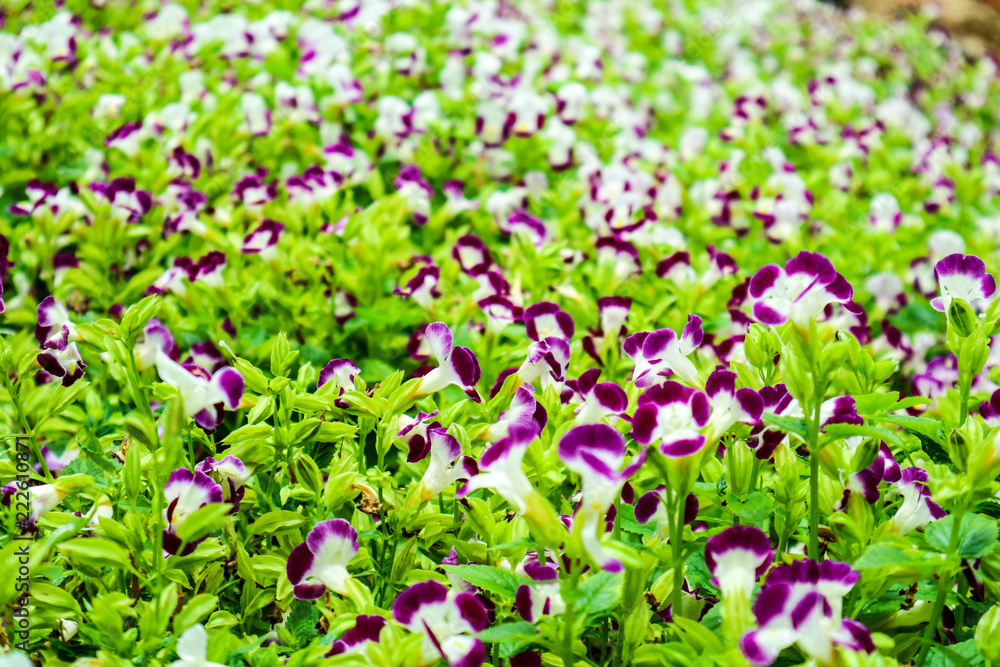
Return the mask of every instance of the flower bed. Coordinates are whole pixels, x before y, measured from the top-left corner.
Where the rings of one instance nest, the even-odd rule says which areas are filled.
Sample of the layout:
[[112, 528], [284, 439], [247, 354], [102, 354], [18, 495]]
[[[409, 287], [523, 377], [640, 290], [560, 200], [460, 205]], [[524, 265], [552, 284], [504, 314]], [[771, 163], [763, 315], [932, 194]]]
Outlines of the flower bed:
[[922, 15], [889, 25], [811, 2], [751, 2], [732, 7], [647, 2], [367, 2], [245, 3], [96, 2], [8, 9], [1, 34], [0, 401], [5, 453], [0, 454], [0, 648], [16, 648], [44, 665], [671, 665], [988, 665], [1000, 660], [1000, 551], [997, 546], [1000, 402], [1000, 357], [990, 348], [1000, 323], [994, 276], [1000, 221], [997, 63], [969, 60]]

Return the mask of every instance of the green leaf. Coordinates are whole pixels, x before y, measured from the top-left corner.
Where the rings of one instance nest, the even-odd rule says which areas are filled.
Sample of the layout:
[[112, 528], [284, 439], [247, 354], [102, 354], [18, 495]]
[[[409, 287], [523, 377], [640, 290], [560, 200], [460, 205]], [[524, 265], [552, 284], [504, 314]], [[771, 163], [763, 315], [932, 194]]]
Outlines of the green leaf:
[[765, 424], [779, 429], [787, 433], [797, 434], [804, 441], [808, 441], [808, 434], [806, 422], [805, 418], [781, 416], [770, 413], [764, 413], [762, 419]]
[[732, 494], [727, 494], [727, 508], [747, 524], [758, 524], [766, 520], [771, 514], [773, 507], [773, 501], [770, 495], [757, 489], [749, 494], [745, 501], [741, 501], [738, 497]]
[[577, 601], [577, 608], [583, 613], [593, 614], [613, 608], [621, 598], [623, 589], [623, 573], [611, 573], [602, 571], [584, 581], [578, 588], [580, 597]]
[[65, 407], [72, 403], [83, 390], [90, 385], [88, 382], [77, 382], [68, 387], [59, 384], [49, 397], [47, 408], [48, 415], [59, 415]]
[[305, 522], [306, 518], [300, 514], [294, 512], [282, 510], [278, 510], [264, 514], [253, 523], [251, 527], [251, 534], [256, 535], [261, 535], [273, 533], [297, 527]]
[[177, 526], [177, 534], [180, 539], [190, 544], [220, 529], [232, 510], [232, 505], [225, 503], [210, 503], [198, 509]]
[[899, 392], [889, 392], [885, 393], [874, 393], [855, 396], [856, 408], [859, 415], [872, 415], [890, 410], [896, 404], [899, 399]]
[[620, 524], [622, 529], [633, 534], [644, 535], [653, 535], [656, 531], [656, 523], [651, 521], [646, 524], [639, 524], [635, 518], [634, 511], [634, 507], [625, 503], [620, 504], [621, 513]]
[[883, 545], [875, 545], [868, 548], [858, 559], [853, 566], [858, 569], [873, 569], [883, 567], [890, 567], [911, 563], [914, 559], [901, 550], [894, 547]]
[[489, 628], [479, 633], [478, 638], [482, 641], [488, 643], [494, 643], [508, 641], [518, 638], [528, 638], [536, 634], [536, 630], [533, 624], [522, 621], [520, 622], [507, 623]]
[[480, 588], [489, 592], [506, 598], [513, 599], [521, 582], [515, 575], [495, 567], [483, 565], [442, 565], [443, 569]]
[[826, 426], [823, 430], [824, 435], [837, 439], [859, 436], [869, 437], [890, 442], [898, 446], [902, 446], [903, 442], [896, 433], [886, 429], [863, 425], [847, 424], [839, 423]]
[[207, 594], [199, 594], [190, 599], [178, 613], [174, 616], [173, 623], [174, 633], [179, 636], [186, 629], [196, 624], [212, 613], [218, 605], [218, 596]]
[[57, 547], [58, 551], [68, 556], [76, 563], [97, 569], [105, 567], [131, 569], [129, 554], [119, 545], [109, 540], [102, 538], [93, 537], [89, 538], [81, 538], [64, 542]]
[[[997, 520], [990, 517], [974, 513], [968, 513], [963, 517], [959, 531], [958, 555], [967, 559], [973, 559], [981, 557], [990, 552], [998, 539]], [[925, 529], [925, 536], [929, 544], [943, 553], [947, 553], [954, 525], [954, 515], [948, 515], [940, 520], [929, 524]]]

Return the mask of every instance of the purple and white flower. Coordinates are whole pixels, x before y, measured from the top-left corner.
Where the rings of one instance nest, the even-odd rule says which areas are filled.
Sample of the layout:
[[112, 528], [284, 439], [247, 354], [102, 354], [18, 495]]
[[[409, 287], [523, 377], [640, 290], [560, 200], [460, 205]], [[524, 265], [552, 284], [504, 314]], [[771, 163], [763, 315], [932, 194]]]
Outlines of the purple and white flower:
[[411, 298], [423, 308], [430, 309], [436, 299], [440, 297], [442, 293], [437, 289], [440, 278], [440, 268], [432, 264], [421, 266], [416, 274], [407, 283], [405, 287], [398, 287], [394, 288], [394, 294], [401, 296], [405, 299]]
[[333, 390], [337, 395], [341, 395], [348, 390], [353, 390], [355, 376], [361, 372], [359, 367], [351, 360], [344, 358], [340, 358], [329, 361], [322, 369], [319, 374], [317, 384], [317, 389], [321, 388], [325, 385], [332, 382], [335, 384]]
[[42, 368], [40, 381], [49, 381], [55, 378], [60, 378], [62, 386], [70, 386], [82, 377], [87, 366], [80, 354], [76, 343], [70, 343], [62, 348], [45, 349], [37, 355], [37, 362]]
[[451, 594], [445, 586], [435, 581], [425, 581], [413, 585], [400, 593], [393, 604], [393, 615], [396, 621], [411, 631], [423, 636], [422, 659], [428, 663], [444, 658], [452, 667], [480, 667], [485, 660], [485, 649], [483, 643], [473, 635], [486, 629], [488, 622], [488, 612], [476, 595], [470, 592]]
[[262, 137], [270, 134], [272, 121], [271, 112], [264, 98], [258, 93], [250, 91], [243, 93], [241, 99], [241, 107], [244, 117], [246, 130], [254, 137]]
[[983, 402], [980, 407], [980, 414], [990, 428], [994, 428], [1000, 425], [1000, 389], [993, 392], [989, 400]]
[[196, 423], [207, 431], [214, 430], [223, 419], [223, 409], [236, 410], [244, 393], [245, 384], [242, 375], [236, 370], [230, 367], [223, 368], [214, 374], [199, 366], [192, 364], [180, 364], [173, 360], [161, 349], [156, 350], [155, 364], [161, 380], [177, 388], [182, 402], [183, 412], [186, 417], [193, 417]]
[[265, 219], [254, 230], [245, 236], [241, 249], [241, 254], [257, 254], [267, 261], [277, 258], [277, 245], [285, 229], [284, 224], [270, 219]]
[[531, 385], [522, 385], [516, 389], [508, 409], [500, 414], [495, 422], [489, 425], [485, 433], [486, 439], [490, 442], [496, 442], [504, 438], [508, 437], [511, 424], [519, 422], [534, 422], [540, 432], [544, 427], [547, 421], [547, 414], [544, 408], [537, 402]]
[[566, 382], [567, 387], [572, 391], [573, 397], [570, 402], [580, 401], [581, 405], [575, 411], [575, 423], [579, 425], [603, 422], [605, 417], [612, 415], [622, 415], [628, 406], [628, 397], [624, 390], [614, 382], [597, 382], [601, 373], [601, 369], [590, 369], [581, 375], [577, 380]]
[[426, 429], [426, 436], [420, 439], [414, 438], [410, 439], [410, 450], [406, 461], [413, 463], [430, 456], [429, 464], [420, 482], [420, 492], [417, 498], [420, 503], [426, 502], [456, 482], [469, 479], [478, 473], [475, 461], [471, 457], [461, 455], [461, 446], [457, 439], [450, 435], [444, 427], [438, 426]]
[[170, 330], [157, 318], [152, 318], [143, 329], [143, 335], [135, 345], [135, 353], [136, 365], [140, 371], [155, 366], [157, 352], [162, 351], [172, 360], [178, 360], [180, 351]]
[[415, 224], [422, 226], [428, 222], [430, 214], [430, 201], [434, 194], [434, 190], [422, 175], [420, 168], [415, 165], [406, 165], [400, 171], [395, 180], [395, 186], [399, 194], [407, 204]]
[[343, 654], [360, 654], [364, 655], [369, 644], [379, 642], [381, 632], [387, 620], [383, 617], [376, 615], [358, 615], [355, 619], [355, 625], [350, 629], [339, 639], [335, 641], [324, 657], [331, 657]]
[[528, 349], [526, 360], [522, 364], [517, 371], [518, 377], [523, 383], [530, 384], [540, 378], [543, 389], [564, 381], [566, 368], [570, 357], [569, 343], [561, 337], [552, 336], [531, 344]]
[[533, 508], [533, 500], [538, 494], [523, 471], [522, 462], [528, 447], [539, 432], [539, 426], [533, 421], [523, 420], [509, 423], [508, 428], [508, 435], [485, 450], [478, 462], [479, 473], [468, 480], [459, 490], [457, 496], [464, 497], [478, 489], [491, 488], [507, 501], [520, 515], [529, 514]]
[[905, 535], [915, 529], [924, 527], [929, 523], [943, 518], [946, 514], [939, 504], [934, 502], [930, 490], [927, 485], [929, 477], [926, 471], [920, 468], [911, 467], [903, 470], [898, 485], [898, 489], [903, 499], [902, 503], [893, 518], [893, 524], [898, 534]]
[[836, 646], [852, 651], [870, 653], [874, 651], [874, 645], [868, 629], [856, 620], [842, 618], [842, 599], [859, 580], [859, 573], [845, 563], [827, 560], [821, 563], [806, 559], [773, 569], [754, 605], [758, 628], [747, 633], [741, 641], [741, 648], [748, 661], [756, 667], [764, 667], [774, 662], [783, 649], [795, 644], [807, 655], [821, 664], [831, 664]]
[[699, 373], [689, 356], [703, 343], [704, 335], [701, 324], [701, 318], [695, 315], [689, 315], [688, 322], [679, 337], [672, 329], [665, 328], [650, 332], [641, 332], [629, 336], [624, 343], [624, 351], [633, 361], [634, 367], [632, 380], [637, 388], [650, 388], [663, 377], [675, 374], [689, 384], [699, 385]]
[[521, 584], [516, 591], [514, 606], [518, 613], [525, 621], [535, 623], [541, 616], [562, 614], [567, 608], [561, 594], [558, 579], [558, 570], [554, 564], [540, 564], [536, 555], [529, 555], [517, 566], [515, 573], [520, 576], [531, 579], [533, 583], [529, 584]]
[[705, 434], [700, 431], [708, 424], [711, 410], [709, 400], [705, 393], [680, 384], [674, 381], [668, 381], [663, 384], [651, 387], [638, 398], [638, 406], [633, 417], [632, 437], [638, 442], [645, 445], [659, 443], [660, 452], [665, 456], [673, 458], [685, 457], [696, 453], [704, 447], [707, 441]]
[[776, 326], [791, 320], [796, 326], [806, 327], [823, 312], [828, 304], [839, 303], [850, 309], [849, 304], [853, 296], [853, 289], [843, 276], [837, 273], [829, 259], [818, 253], [803, 251], [787, 262], [783, 268], [774, 264], [764, 265], [750, 280], [749, 293], [753, 300], [753, 315], [761, 323]]
[[195, 465], [195, 471], [205, 473], [222, 487], [224, 501], [233, 504], [234, 511], [238, 509], [245, 492], [244, 486], [251, 474], [244, 463], [237, 456], [228, 455], [217, 461], [211, 456]]
[[439, 363], [438, 367], [430, 371], [422, 377], [417, 390], [418, 394], [425, 395], [437, 392], [450, 385], [460, 386], [474, 402], [480, 402], [481, 399], [475, 387], [481, 376], [481, 371], [475, 354], [466, 347], [453, 346], [453, 336], [451, 330], [442, 322], [436, 322], [427, 326], [424, 332], [424, 340], [428, 345], [430, 353]]
[[557, 337], [567, 341], [571, 340], [575, 331], [575, 327], [572, 317], [561, 310], [557, 303], [545, 301], [534, 304], [524, 310], [523, 317], [527, 334], [530, 339], [536, 342], [551, 337]]
[[943, 258], [935, 265], [934, 274], [940, 289], [940, 296], [931, 300], [932, 307], [938, 311], [947, 312], [953, 298], [959, 298], [976, 308], [982, 310], [996, 291], [996, 283], [992, 274], [986, 272], [985, 262], [977, 256], [954, 253]]
[[[645, 493], [636, 500], [634, 510], [635, 519], [639, 524], [644, 525], [654, 521], [656, 530], [655, 534], [662, 540], [669, 539], [670, 520], [668, 516], [665, 494], [666, 488], [663, 484], [655, 489]], [[695, 493], [689, 493], [685, 499], [684, 511], [682, 519], [684, 526], [693, 523], [697, 517], [699, 506], [699, 502]]]
[[181, 539], [177, 534], [178, 527], [192, 514], [205, 505], [213, 503], [221, 503], [225, 500], [222, 487], [205, 473], [198, 471], [193, 472], [185, 468], [181, 468], [172, 472], [163, 491], [167, 506], [162, 515], [167, 527], [163, 533], [163, 548], [168, 554], [184, 556], [190, 554], [195, 550], [197, 543], [183, 544]]
[[716, 439], [724, 434], [735, 424], [739, 422], [754, 426], [760, 423], [760, 419], [763, 412], [763, 400], [758, 392], [746, 387], [736, 388], [737, 373], [721, 369], [713, 372], [706, 381], [705, 389], [711, 408], [711, 426]]
[[347, 584], [350, 577], [346, 566], [357, 555], [359, 548], [357, 531], [345, 519], [334, 519], [319, 522], [308, 534], [305, 541], [294, 548], [288, 557], [286, 572], [296, 598], [306, 600], [316, 599], [324, 595], [328, 589], [345, 596], [348, 592]]
[[573, 520], [573, 533], [579, 533], [583, 548], [593, 563], [602, 569], [613, 572], [623, 571], [623, 563], [600, 541], [605, 529], [605, 516], [627, 479], [641, 467], [646, 457], [645, 449], [626, 466], [622, 468], [627, 448], [624, 437], [616, 430], [607, 424], [588, 424], [573, 428], [561, 438], [558, 449], [559, 458], [567, 468], [580, 475], [582, 484], [581, 500]]
[[35, 331], [35, 337], [41, 349], [56, 350], [64, 350], [68, 344], [78, 339], [75, 328], [64, 305], [57, 301], [50, 295], [41, 301], [37, 307]]
[[770, 541], [765, 533], [759, 529], [751, 526], [736, 525], [724, 530], [707, 541], [705, 549], [705, 561], [713, 576], [713, 583], [718, 586], [724, 598], [740, 594], [749, 601], [755, 582], [766, 571], [773, 559], [773, 553]]

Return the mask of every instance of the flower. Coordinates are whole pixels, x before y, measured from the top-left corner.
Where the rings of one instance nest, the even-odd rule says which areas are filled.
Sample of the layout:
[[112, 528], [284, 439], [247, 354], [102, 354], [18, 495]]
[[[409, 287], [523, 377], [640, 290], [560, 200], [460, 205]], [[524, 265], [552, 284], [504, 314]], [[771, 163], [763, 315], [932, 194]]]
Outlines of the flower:
[[764, 408], [763, 400], [757, 391], [744, 387], [738, 389], [735, 387], [738, 376], [735, 372], [720, 369], [713, 372], [706, 381], [705, 390], [711, 409], [711, 421], [713, 432], [717, 437], [723, 435], [738, 421], [754, 426], [759, 423]]
[[221, 486], [223, 493], [223, 501], [234, 504], [234, 511], [238, 509], [245, 492], [244, 486], [251, 474], [245, 465], [237, 456], [228, 455], [217, 461], [211, 456], [195, 465], [195, 471], [205, 473]]
[[179, 389], [185, 417], [194, 417], [195, 422], [205, 430], [214, 430], [223, 418], [223, 409], [236, 410], [244, 391], [245, 384], [242, 374], [230, 367], [225, 367], [213, 375], [203, 368], [193, 364], [179, 364], [158, 348], [156, 353], [155, 364], [161, 380]]
[[355, 625], [350, 629], [339, 639], [335, 641], [324, 657], [328, 657], [348, 653], [365, 653], [369, 643], [378, 643], [382, 629], [385, 625], [386, 621], [384, 617], [375, 615], [358, 615], [355, 619]]
[[419, 441], [412, 439], [407, 461], [412, 463], [421, 460], [429, 455], [431, 460], [420, 482], [420, 492], [417, 496], [421, 504], [432, 498], [457, 481], [466, 480], [475, 475], [478, 471], [474, 460], [467, 456], [461, 456], [461, 444], [441, 426], [426, 429], [426, 436]]
[[74, 324], [70, 321], [67, 309], [50, 295], [41, 301], [37, 308], [36, 326], [34, 332], [40, 348], [51, 350], [64, 350], [68, 344], [78, 338]]
[[612, 382], [596, 382], [601, 373], [601, 369], [590, 369], [584, 373], [575, 381], [569, 381], [565, 384], [572, 389], [574, 397], [582, 403], [575, 411], [575, 424], [599, 423], [608, 415], [621, 415], [626, 409], [628, 405], [628, 397], [624, 390], [618, 385]]
[[346, 567], [358, 552], [359, 548], [357, 531], [345, 519], [334, 519], [319, 522], [309, 533], [305, 541], [294, 548], [288, 557], [286, 572], [296, 598], [306, 600], [318, 599], [329, 589], [342, 595], [347, 595], [347, 581], [351, 577]]
[[416, 392], [421, 395], [434, 393], [454, 384], [462, 388], [473, 401], [480, 403], [481, 399], [474, 385], [480, 380], [481, 372], [476, 355], [466, 347], [453, 347], [453, 338], [451, 330], [443, 322], [436, 322], [427, 326], [424, 332], [424, 339], [429, 347], [430, 353], [440, 364], [421, 378]]
[[485, 629], [488, 625], [487, 610], [473, 593], [463, 592], [451, 596], [445, 586], [435, 581], [424, 581], [411, 586], [398, 595], [392, 608], [394, 619], [412, 632], [423, 635], [422, 658], [428, 663], [442, 658], [454, 667], [480, 667], [485, 659], [485, 649], [483, 643], [472, 635]]
[[604, 518], [627, 479], [639, 469], [645, 460], [645, 449], [623, 468], [626, 445], [624, 438], [618, 431], [606, 424], [589, 424], [572, 428], [559, 442], [558, 452], [560, 460], [571, 470], [581, 475], [582, 497], [573, 521], [574, 532], [579, 524], [583, 548], [594, 563], [605, 571], [618, 572], [623, 570], [623, 564], [599, 541], [605, 529]]
[[208, 641], [207, 633], [203, 625], [199, 623], [187, 629], [177, 640], [176, 649], [179, 659], [171, 663], [171, 667], [225, 667], [220, 663], [207, 661]]
[[[18, 512], [18, 525], [22, 530], [30, 532], [38, 532], [37, 523], [40, 518], [59, 505], [68, 493], [58, 486], [54, 484], [44, 484], [27, 487], [27, 494], [30, 510], [25, 519], [22, 512]], [[15, 504], [20, 508], [24, 506], [21, 502], [14, 503], [14, 498], [20, 499], [24, 497], [25, 490], [21, 483], [12, 482], [0, 488], [0, 505], [9, 506]]]
[[523, 383], [530, 384], [541, 377], [543, 389], [552, 384], [562, 382], [565, 374], [565, 369], [570, 357], [570, 350], [568, 342], [564, 339], [553, 335], [529, 346], [526, 359], [517, 370], [518, 377]]
[[903, 502], [893, 517], [893, 525], [900, 535], [905, 535], [915, 529], [924, 527], [929, 523], [943, 518], [946, 514], [939, 504], [934, 502], [930, 491], [927, 485], [929, 478], [927, 472], [920, 468], [911, 467], [902, 471], [898, 487], [899, 491], [903, 498]]
[[[669, 538], [669, 520], [665, 498], [666, 486], [660, 485], [654, 490], [644, 493], [635, 503], [634, 514], [637, 522], [643, 526], [651, 521], [655, 521], [656, 535], [665, 540]], [[692, 491], [685, 499], [685, 504], [683, 516], [683, 521], [685, 525], [692, 523], [697, 518], [699, 503], [696, 495]]]
[[282, 223], [269, 219], [265, 219], [258, 225], [256, 229], [245, 236], [241, 250], [241, 254], [257, 254], [267, 261], [274, 259], [277, 255], [277, 245], [285, 229]]
[[566, 607], [560, 591], [557, 568], [551, 564], [540, 564], [536, 555], [526, 557], [517, 567], [515, 573], [520, 576], [529, 578], [535, 583], [529, 584], [521, 584], [516, 591], [515, 600], [515, 608], [520, 616], [526, 621], [535, 622], [543, 615], [557, 615], [563, 613]]
[[849, 303], [853, 296], [853, 289], [844, 277], [837, 273], [829, 259], [818, 253], [803, 251], [787, 262], [783, 268], [774, 264], [765, 265], [755, 273], [750, 282], [749, 293], [753, 300], [752, 313], [760, 323], [776, 326], [791, 320], [798, 327], [808, 327], [810, 321], [816, 319], [830, 303], [841, 303], [850, 309]]
[[359, 367], [351, 360], [343, 358], [339, 358], [330, 361], [322, 368], [319, 374], [317, 384], [317, 390], [330, 382], [334, 382], [334, 390], [338, 395], [342, 395], [347, 390], [353, 390], [354, 386], [354, 377], [361, 372]]
[[558, 305], [552, 302], [540, 302], [530, 306], [524, 310], [523, 317], [527, 334], [530, 339], [537, 342], [550, 337], [557, 337], [567, 341], [572, 338], [575, 330], [573, 319], [566, 313], [561, 310]]
[[143, 370], [154, 366], [157, 352], [161, 351], [172, 360], [176, 361], [179, 357], [179, 349], [170, 330], [157, 318], [152, 318], [143, 329], [143, 335], [137, 342], [135, 348], [135, 356], [137, 368]]
[[682, 385], [674, 381], [668, 381], [663, 384], [651, 387], [639, 397], [636, 411], [633, 417], [632, 435], [638, 443], [647, 445], [659, 442], [660, 452], [665, 456], [673, 458], [688, 456], [700, 451], [706, 443], [706, 436], [699, 430], [708, 424], [710, 413], [710, 403], [705, 393]]
[[699, 384], [699, 375], [697, 369], [688, 357], [700, 346], [704, 338], [700, 316], [689, 315], [687, 324], [679, 337], [672, 329], [665, 328], [650, 332], [639, 332], [628, 337], [624, 344], [624, 351], [634, 363], [632, 382], [639, 388], [649, 388], [658, 381], [660, 377], [675, 374], [686, 382], [695, 385]]
[[845, 563], [834, 561], [817, 562], [809, 559], [778, 567], [769, 576], [766, 584], [754, 604], [754, 611], [759, 627], [747, 633], [741, 641], [741, 648], [748, 661], [755, 666], [762, 667], [773, 663], [784, 648], [796, 643], [802, 651], [822, 664], [829, 664], [833, 658], [834, 646], [840, 646], [852, 651], [874, 652], [874, 646], [869, 632], [865, 626], [855, 620], [842, 618], [842, 599], [859, 580], [859, 573]]
[[767, 569], [774, 558], [770, 542], [765, 533], [759, 529], [751, 526], [736, 525], [724, 530], [707, 541], [705, 549], [705, 560], [713, 576], [713, 581], [721, 590], [723, 597], [739, 594], [749, 599], [754, 587], [754, 583]]
[[931, 306], [938, 311], [947, 312], [949, 308], [952, 298], [960, 298], [975, 307], [980, 307], [992, 297], [996, 290], [996, 283], [992, 274], [987, 273], [985, 263], [979, 257], [954, 253], [943, 258], [935, 265], [934, 275], [940, 289], [940, 296], [931, 300]]
[[193, 472], [185, 468], [181, 468], [172, 472], [163, 491], [167, 506], [162, 515], [167, 527], [163, 532], [163, 550], [169, 554], [184, 556], [193, 552], [200, 540], [192, 543], [183, 543], [177, 532], [178, 527], [192, 514], [207, 504], [223, 502], [224, 498], [222, 487], [201, 470]]
[[468, 480], [458, 491], [457, 497], [464, 497], [480, 488], [491, 488], [506, 500], [519, 514], [528, 514], [532, 508], [532, 499], [538, 494], [523, 471], [522, 462], [528, 447], [540, 431], [538, 425], [532, 421], [521, 420], [509, 423], [507, 436], [487, 448], [481, 456], [478, 463], [479, 472]]

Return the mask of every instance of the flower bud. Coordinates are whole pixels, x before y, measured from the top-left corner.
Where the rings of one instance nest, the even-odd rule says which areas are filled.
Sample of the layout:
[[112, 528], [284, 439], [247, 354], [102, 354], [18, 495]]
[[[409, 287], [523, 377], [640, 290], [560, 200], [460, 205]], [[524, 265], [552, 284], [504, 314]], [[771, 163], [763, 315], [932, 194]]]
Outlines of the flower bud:
[[976, 327], [976, 317], [970, 305], [963, 300], [958, 298], [954, 298], [949, 306], [948, 315], [949, 324], [956, 334], [962, 338], [966, 338], [972, 334]]
[[726, 481], [732, 493], [740, 497], [744, 497], [750, 492], [753, 481], [752, 476], [754, 457], [753, 452], [744, 441], [734, 441], [727, 446], [723, 461], [726, 473]]

